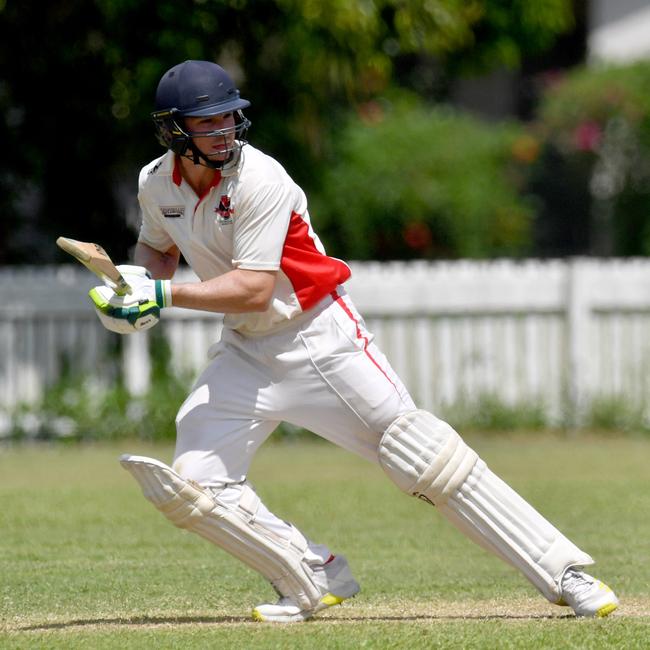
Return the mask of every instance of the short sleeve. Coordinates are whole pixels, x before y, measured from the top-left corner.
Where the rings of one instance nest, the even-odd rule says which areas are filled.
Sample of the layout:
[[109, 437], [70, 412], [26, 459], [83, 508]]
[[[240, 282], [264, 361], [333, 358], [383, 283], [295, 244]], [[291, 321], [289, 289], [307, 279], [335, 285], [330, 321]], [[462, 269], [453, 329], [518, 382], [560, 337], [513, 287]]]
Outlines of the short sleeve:
[[292, 214], [297, 204], [297, 186], [284, 183], [264, 185], [256, 189], [243, 207], [240, 213], [235, 215], [234, 224], [233, 256], [232, 263], [235, 268], [255, 270], [276, 270], [280, 268], [284, 244]]
[[143, 243], [158, 251], [165, 252], [169, 250], [175, 244], [164, 227], [161, 221], [161, 216], [158, 207], [149, 202], [144, 194], [140, 192], [138, 199], [140, 205], [142, 217], [141, 226], [138, 241]]

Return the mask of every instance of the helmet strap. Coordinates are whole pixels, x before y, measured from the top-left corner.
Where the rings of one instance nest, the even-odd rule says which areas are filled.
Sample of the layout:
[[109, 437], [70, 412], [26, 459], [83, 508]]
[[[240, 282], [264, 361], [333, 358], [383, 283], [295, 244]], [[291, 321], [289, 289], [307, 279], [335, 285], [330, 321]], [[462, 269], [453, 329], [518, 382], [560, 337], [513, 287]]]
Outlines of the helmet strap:
[[181, 154], [185, 157], [191, 160], [196, 165], [201, 165], [213, 169], [220, 169], [232, 160], [233, 154], [230, 155], [227, 160], [219, 161], [212, 160], [206, 156], [199, 150], [191, 139], [190, 140], [188, 149], [191, 151], [191, 155], [189, 153]]

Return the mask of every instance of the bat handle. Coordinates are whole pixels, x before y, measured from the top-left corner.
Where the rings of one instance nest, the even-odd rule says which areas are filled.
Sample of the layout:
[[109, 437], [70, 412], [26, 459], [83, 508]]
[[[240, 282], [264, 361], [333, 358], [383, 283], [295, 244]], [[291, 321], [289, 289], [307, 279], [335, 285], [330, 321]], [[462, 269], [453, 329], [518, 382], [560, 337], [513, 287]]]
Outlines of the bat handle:
[[133, 292], [131, 287], [122, 276], [116, 281], [106, 276], [102, 276], [102, 279], [105, 285], [114, 291], [117, 295], [122, 296], [127, 295], [132, 295]]

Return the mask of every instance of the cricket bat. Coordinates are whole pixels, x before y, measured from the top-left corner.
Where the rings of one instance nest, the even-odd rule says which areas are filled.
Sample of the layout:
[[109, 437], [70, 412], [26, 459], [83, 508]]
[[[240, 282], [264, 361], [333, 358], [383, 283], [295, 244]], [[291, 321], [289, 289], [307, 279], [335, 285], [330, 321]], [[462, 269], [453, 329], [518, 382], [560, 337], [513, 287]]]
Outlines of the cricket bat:
[[99, 277], [108, 286], [119, 295], [131, 294], [132, 290], [129, 284], [127, 283], [106, 252], [100, 245], [94, 243], [78, 241], [67, 237], [60, 237], [56, 240], [56, 244], [63, 250], [71, 255]]

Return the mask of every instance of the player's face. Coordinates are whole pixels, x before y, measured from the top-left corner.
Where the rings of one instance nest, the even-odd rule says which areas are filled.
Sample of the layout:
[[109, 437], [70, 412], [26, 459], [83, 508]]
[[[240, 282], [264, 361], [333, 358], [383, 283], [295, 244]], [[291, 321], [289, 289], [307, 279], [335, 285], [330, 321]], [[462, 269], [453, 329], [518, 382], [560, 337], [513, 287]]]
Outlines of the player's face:
[[225, 160], [234, 146], [235, 138], [235, 118], [233, 112], [224, 114], [199, 117], [185, 117], [185, 126], [189, 134], [193, 136], [194, 143], [203, 155], [220, 160]]

